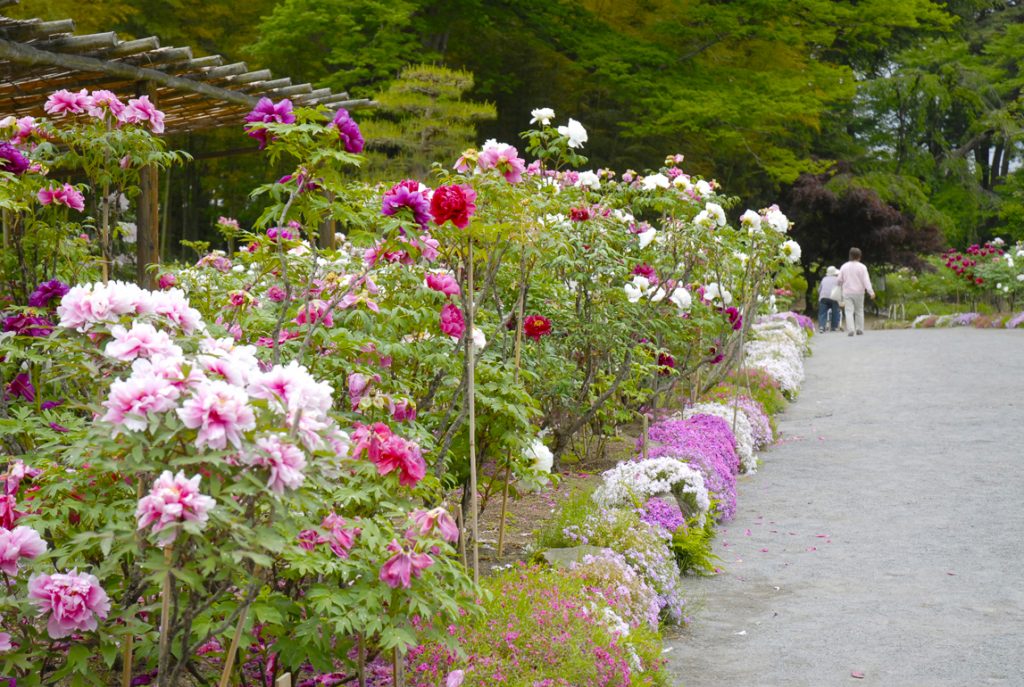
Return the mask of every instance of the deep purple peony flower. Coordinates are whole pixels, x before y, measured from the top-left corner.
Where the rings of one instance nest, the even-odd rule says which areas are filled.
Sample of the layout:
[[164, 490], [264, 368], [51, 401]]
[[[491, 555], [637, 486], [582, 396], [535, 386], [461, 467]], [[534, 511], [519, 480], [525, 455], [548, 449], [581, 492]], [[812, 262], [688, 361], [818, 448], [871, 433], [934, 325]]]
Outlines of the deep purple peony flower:
[[69, 292], [70, 287], [59, 280], [55, 279], [41, 283], [29, 297], [28, 302], [28, 306], [43, 308], [49, 307], [51, 303], [54, 299], [60, 299]]
[[268, 134], [265, 128], [257, 125], [261, 123], [281, 123], [290, 124], [296, 121], [291, 101], [286, 98], [275, 104], [270, 98], [262, 97], [252, 111], [245, 117], [245, 121], [251, 123], [244, 128], [249, 136], [257, 139], [260, 143], [260, 149], [265, 148], [268, 142]]
[[28, 374], [26, 373], [20, 373], [7, 385], [7, 390], [12, 397], [19, 397], [29, 402], [35, 401], [35, 389]]
[[404, 180], [394, 186], [383, 195], [381, 214], [388, 216], [394, 216], [403, 207], [408, 208], [413, 212], [414, 220], [422, 229], [426, 229], [428, 224], [431, 220], [429, 190], [414, 180]]
[[43, 317], [32, 316], [23, 314], [18, 314], [6, 317], [3, 322], [3, 332], [13, 332], [20, 336], [43, 337], [48, 336], [51, 332], [54, 326], [50, 321]]
[[7, 142], [2, 142], [0, 145], [0, 171], [4, 171], [18, 175], [23, 174], [30, 166], [30, 161], [14, 146]]
[[333, 120], [333, 124], [338, 130], [340, 138], [344, 145], [346, 152], [357, 154], [362, 152], [364, 148], [364, 140], [358, 125], [351, 117], [346, 109], [340, 108], [335, 115]]

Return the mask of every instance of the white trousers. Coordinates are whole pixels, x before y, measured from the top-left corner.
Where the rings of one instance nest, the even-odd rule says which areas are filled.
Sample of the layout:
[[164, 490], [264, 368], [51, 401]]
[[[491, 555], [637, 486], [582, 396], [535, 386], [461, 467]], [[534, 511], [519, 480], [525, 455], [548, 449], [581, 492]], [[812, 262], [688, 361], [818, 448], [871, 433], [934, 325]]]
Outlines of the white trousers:
[[864, 327], [864, 303], [865, 293], [857, 294], [844, 294], [845, 304], [845, 323], [846, 331], [863, 331]]

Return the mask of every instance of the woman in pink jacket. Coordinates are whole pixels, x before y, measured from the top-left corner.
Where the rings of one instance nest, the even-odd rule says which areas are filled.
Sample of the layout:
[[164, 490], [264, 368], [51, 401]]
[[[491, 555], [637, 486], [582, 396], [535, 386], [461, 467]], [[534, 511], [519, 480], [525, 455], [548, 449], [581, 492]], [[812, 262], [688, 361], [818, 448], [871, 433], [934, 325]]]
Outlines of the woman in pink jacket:
[[845, 317], [848, 336], [862, 335], [864, 328], [864, 298], [866, 293], [874, 300], [875, 294], [871, 284], [867, 269], [860, 261], [862, 254], [860, 249], [854, 247], [849, 250], [849, 261], [842, 265], [839, 271], [838, 283], [842, 288], [845, 305]]

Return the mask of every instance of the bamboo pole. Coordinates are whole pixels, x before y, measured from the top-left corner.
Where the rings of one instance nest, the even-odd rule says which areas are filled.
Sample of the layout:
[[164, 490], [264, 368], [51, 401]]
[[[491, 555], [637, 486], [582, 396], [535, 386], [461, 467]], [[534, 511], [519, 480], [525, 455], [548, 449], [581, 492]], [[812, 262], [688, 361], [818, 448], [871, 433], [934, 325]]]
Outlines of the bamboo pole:
[[642, 414], [642, 458], [646, 461], [649, 457], [649, 418], [647, 413]]
[[358, 687], [366, 687], [367, 683], [366, 678], [366, 654], [365, 639], [361, 633], [357, 637], [357, 673]]
[[479, 554], [476, 447], [475, 380], [475, 354], [473, 342], [473, 330], [475, 318], [475, 303], [473, 241], [470, 237], [468, 248], [467, 280], [468, 284], [467, 313], [467, 327], [464, 333], [467, 371], [468, 426], [469, 438], [470, 496], [470, 521], [472, 537], [472, 564], [473, 580], [475, 584], [479, 582]]
[[405, 683], [404, 662], [398, 649], [396, 647], [393, 651], [393, 683], [394, 687], [405, 687]]
[[133, 666], [133, 635], [130, 634], [126, 637], [123, 652], [123, 667], [122, 672], [121, 687], [131, 687]]
[[239, 615], [238, 623], [226, 656], [223, 670], [218, 685], [220, 687], [229, 687], [230, 679], [237, 653], [238, 647], [248, 611], [248, 605]]
[[163, 579], [161, 595], [161, 611], [158, 660], [158, 669], [161, 685], [168, 684], [163, 676], [169, 674], [170, 644], [169, 630], [170, 626], [170, 608], [173, 576], [170, 567], [173, 561], [173, 550], [171, 546], [167, 546], [164, 550], [164, 559], [168, 569]]
[[[525, 250], [521, 260], [520, 286], [516, 312], [516, 334], [514, 342], [514, 383], [518, 385], [521, 367], [521, 353], [524, 324], [525, 296], [526, 285]], [[507, 512], [507, 505], [510, 485], [512, 457], [509, 449], [507, 456], [498, 534], [497, 555], [499, 559], [503, 556], [504, 541]]]

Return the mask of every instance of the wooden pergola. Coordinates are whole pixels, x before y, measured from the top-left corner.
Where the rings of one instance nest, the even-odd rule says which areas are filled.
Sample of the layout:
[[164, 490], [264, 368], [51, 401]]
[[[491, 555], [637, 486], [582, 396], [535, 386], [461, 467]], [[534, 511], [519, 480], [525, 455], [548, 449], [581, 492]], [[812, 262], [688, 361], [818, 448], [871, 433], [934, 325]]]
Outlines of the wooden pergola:
[[[193, 57], [191, 48], [162, 46], [156, 36], [132, 40], [121, 40], [114, 31], [75, 36], [73, 20], [48, 21], [15, 19], [0, 14], [0, 116], [44, 116], [43, 103], [54, 90], [105, 89], [122, 95], [147, 96], [165, 113], [166, 134], [183, 133], [242, 125], [244, 117], [263, 96], [276, 100], [288, 97], [296, 106], [358, 109], [374, 104], [366, 99], [351, 99], [347, 93], [334, 93], [328, 88], [317, 89], [307, 83], [293, 84], [289, 78], [275, 78], [268, 69], [251, 70], [244, 62], [227, 63], [220, 55]], [[151, 285], [151, 275], [146, 273], [146, 265], [159, 263], [158, 175], [154, 165], [142, 171], [141, 192], [137, 214], [137, 258], [139, 283]], [[0, 9], [16, 4], [19, 0], [0, 0]]]

